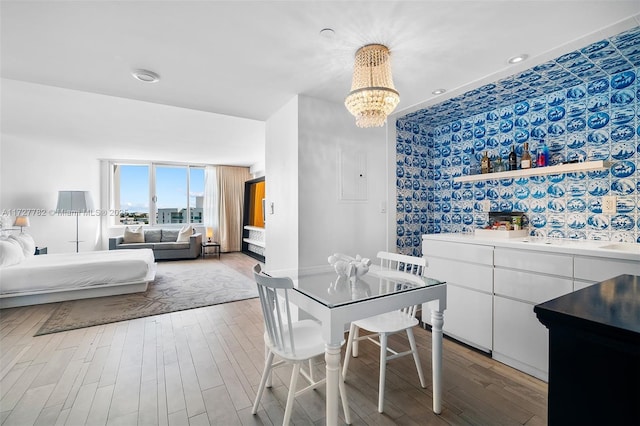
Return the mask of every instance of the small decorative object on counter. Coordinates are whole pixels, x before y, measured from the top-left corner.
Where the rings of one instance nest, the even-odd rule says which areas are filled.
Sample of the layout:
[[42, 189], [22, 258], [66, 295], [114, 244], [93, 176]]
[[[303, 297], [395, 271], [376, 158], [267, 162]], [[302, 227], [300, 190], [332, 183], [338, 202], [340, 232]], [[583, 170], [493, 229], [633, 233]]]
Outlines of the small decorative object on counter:
[[532, 163], [531, 156], [529, 152], [529, 144], [526, 142], [524, 142], [523, 149], [523, 153], [521, 157], [521, 166], [520, 164], [521, 169], [528, 169], [532, 167]]
[[485, 151], [485, 153], [481, 160], [481, 173], [483, 174], [490, 173], [491, 171], [491, 164], [490, 160], [488, 156], [488, 151]]
[[512, 229], [514, 230], [518, 230], [522, 229], [522, 225], [523, 221], [522, 220], [522, 216], [513, 216], [511, 217], [512, 221]]
[[515, 146], [513, 145], [512, 144], [511, 151], [508, 158], [509, 164], [509, 170], [512, 171], [517, 170], [517, 156], [515, 150]]
[[537, 167], [543, 167], [548, 166], [548, 161], [549, 153], [548, 148], [544, 142], [545, 141], [541, 141], [539, 148], [538, 146], [537, 155]]

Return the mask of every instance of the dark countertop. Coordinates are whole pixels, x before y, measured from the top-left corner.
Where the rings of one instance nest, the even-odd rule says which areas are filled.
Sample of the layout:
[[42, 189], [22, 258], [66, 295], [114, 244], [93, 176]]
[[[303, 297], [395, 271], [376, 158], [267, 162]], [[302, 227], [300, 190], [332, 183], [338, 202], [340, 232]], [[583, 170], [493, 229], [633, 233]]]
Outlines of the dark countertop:
[[584, 329], [588, 329], [592, 332], [606, 335], [610, 338], [618, 338], [640, 342], [640, 276], [626, 275], [616, 277], [568, 294], [537, 305], [533, 308], [540, 322], [549, 328], [549, 323], [557, 324]]

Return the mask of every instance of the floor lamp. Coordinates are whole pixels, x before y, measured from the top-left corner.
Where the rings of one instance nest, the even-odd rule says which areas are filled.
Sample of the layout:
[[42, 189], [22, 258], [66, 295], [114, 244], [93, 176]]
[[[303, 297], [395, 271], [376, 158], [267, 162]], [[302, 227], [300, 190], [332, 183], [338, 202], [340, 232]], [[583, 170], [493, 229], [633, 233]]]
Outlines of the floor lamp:
[[79, 252], [79, 225], [78, 220], [80, 212], [85, 212], [93, 209], [91, 198], [88, 191], [58, 191], [57, 214], [64, 215], [71, 213], [76, 215], [76, 252]]

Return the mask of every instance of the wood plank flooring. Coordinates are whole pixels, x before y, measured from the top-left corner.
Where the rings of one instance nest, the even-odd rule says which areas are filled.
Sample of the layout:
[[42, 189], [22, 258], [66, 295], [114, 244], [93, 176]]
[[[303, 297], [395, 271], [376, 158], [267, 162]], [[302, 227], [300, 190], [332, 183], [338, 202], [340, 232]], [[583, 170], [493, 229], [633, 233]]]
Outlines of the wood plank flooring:
[[[259, 413], [253, 416], [251, 410], [263, 365], [262, 318], [258, 299], [247, 300], [36, 337], [32, 337], [55, 308], [55, 304], [0, 310], [0, 425], [279, 425], [282, 421], [291, 368], [283, 367], [274, 373], [273, 388], [265, 391]], [[350, 362], [347, 387], [354, 425], [546, 425], [547, 384], [445, 338], [443, 359], [444, 377], [443, 413], [437, 416], [431, 411], [430, 332], [416, 327], [415, 332], [418, 345], [422, 348], [421, 359], [429, 387], [421, 389], [411, 356], [390, 361], [387, 370], [385, 414], [377, 413], [378, 347], [364, 341], [360, 346], [360, 356]], [[296, 402], [291, 423], [297, 425], [324, 425], [324, 389], [302, 395]], [[209, 258], [203, 261], [225, 263], [250, 277], [255, 260], [240, 253], [223, 253], [221, 259]], [[398, 335], [391, 341], [401, 349], [409, 346], [405, 336]], [[325, 374], [320, 358], [316, 368], [317, 374]]]

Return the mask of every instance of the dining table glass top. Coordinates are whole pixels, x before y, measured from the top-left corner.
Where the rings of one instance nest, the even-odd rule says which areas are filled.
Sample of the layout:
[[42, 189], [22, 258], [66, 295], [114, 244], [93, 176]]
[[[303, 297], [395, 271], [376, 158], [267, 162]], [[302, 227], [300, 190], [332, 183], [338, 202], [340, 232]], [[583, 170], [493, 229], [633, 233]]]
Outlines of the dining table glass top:
[[442, 284], [445, 282], [436, 279], [419, 276], [399, 271], [382, 269], [377, 266], [372, 266], [366, 274], [356, 277], [339, 276], [335, 271], [316, 273], [301, 273], [293, 280], [295, 290], [330, 308], [346, 305], [399, 293], [404, 293]]

